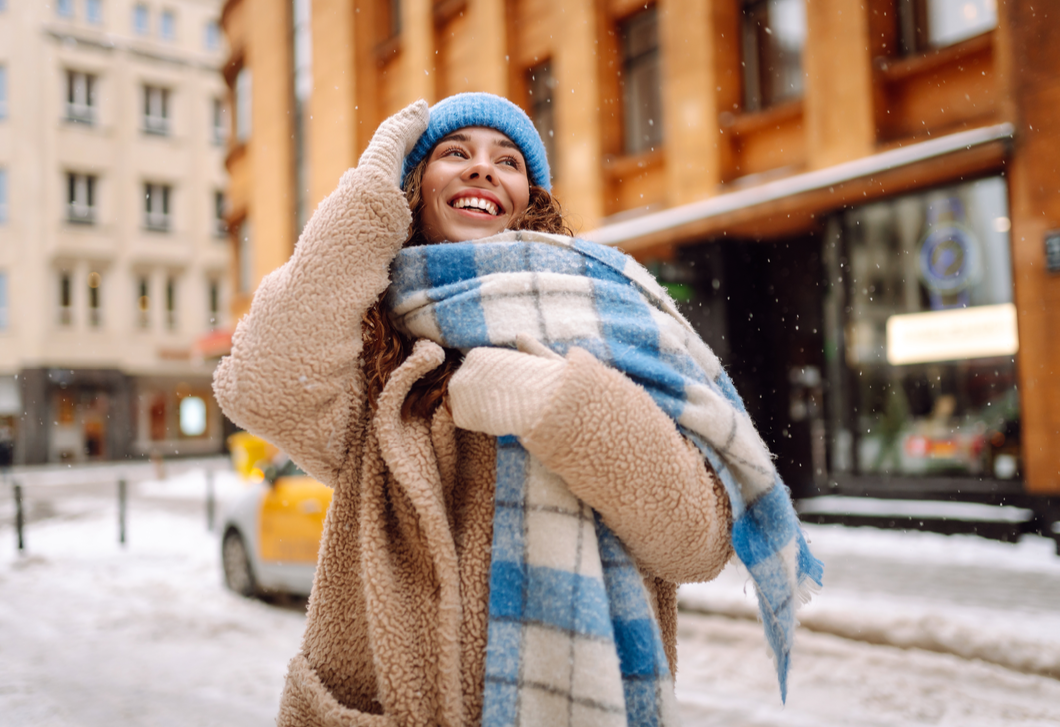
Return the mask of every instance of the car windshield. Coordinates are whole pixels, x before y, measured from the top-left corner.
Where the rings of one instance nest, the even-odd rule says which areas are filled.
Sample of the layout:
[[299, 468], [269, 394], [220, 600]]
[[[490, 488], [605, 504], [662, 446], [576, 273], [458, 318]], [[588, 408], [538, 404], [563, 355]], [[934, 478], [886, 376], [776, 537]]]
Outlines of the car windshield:
[[279, 469], [278, 473], [278, 477], [305, 476], [306, 474], [303, 470], [294, 463], [293, 460], [288, 459]]

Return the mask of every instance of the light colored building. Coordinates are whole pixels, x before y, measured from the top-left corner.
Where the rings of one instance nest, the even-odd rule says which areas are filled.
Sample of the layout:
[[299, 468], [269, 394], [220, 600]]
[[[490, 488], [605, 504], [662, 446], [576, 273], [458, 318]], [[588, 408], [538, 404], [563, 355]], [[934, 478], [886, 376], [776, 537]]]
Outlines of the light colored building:
[[1024, 0], [226, 0], [221, 20], [231, 47], [227, 78], [250, 131], [229, 150], [232, 214], [244, 224], [235, 249], [240, 280], [232, 311], [245, 312], [259, 279], [290, 256], [300, 222], [356, 161], [379, 122], [418, 97], [433, 102], [458, 91], [489, 91], [507, 96], [529, 112], [549, 145], [556, 192], [581, 233], [623, 248], [654, 269], [727, 365], [796, 495], [839, 493], [972, 498], [996, 503], [1034, 499], [1045, 523], [1060, 519], [1060, 203], [1054, 176], [1059, 159], [1060, 17]]
[[209, 391], [214, 362], [198, 343], [228, 323], [230, 253], [224, 220], [224, 144], [228, 134], [224, 79], [220, 72], [227, 53], [219, 24], [220, 0], [0, 0], [0, 441], [0, 456], [21, 464], [219, 451], [225, 423]]

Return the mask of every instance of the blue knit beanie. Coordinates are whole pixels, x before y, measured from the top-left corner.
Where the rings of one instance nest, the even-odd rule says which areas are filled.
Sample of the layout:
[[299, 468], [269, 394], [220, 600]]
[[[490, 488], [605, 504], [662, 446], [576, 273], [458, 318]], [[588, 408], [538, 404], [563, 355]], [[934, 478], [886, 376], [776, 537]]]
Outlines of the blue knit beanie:
[[535, 127], [527, 115], [511, 101], [492, 94], [481, 92], [469, 92], [454, 95], [444, 99], [431, 107], [428, 127], [404, 161], [402, 176], [403, 182], [415, 166], [426, 157], [441, 139], [459, 129], [476, 126], [494, 129], [504, 134], [518, 146], [526, 162], [530, 183], [551, 191], [550, 172], [545, 147]]

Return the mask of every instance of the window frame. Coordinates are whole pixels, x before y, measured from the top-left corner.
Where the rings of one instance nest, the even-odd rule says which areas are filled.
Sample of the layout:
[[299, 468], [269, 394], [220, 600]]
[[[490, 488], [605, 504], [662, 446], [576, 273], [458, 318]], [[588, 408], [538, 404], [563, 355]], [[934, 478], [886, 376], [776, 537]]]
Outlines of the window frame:
[[170, 117], [169, 111], [171, 91], [168, 87], [145, 83], [142, 87], [143, 100], [142, 127], [145, 134], [156, 136], [169, 136], [171, 132]]
[[[619, 88], [622, 104], [622, 153], [629, 155], [639, 154], [657, 150], [664, 144], [663, 129], [662, 69], [661, 64], [662, 54], [657, 4], [650, 5], [620, 19], [615, 27], [621, 66]], [[631, 48], [631, 32], [641, 23], [650, 25], [654, 43], [639, 50]], [[637, 80], [646, 74], [649, 80], [642, 86]], [[641, 92], [647, 92], [647, 96], [642, 99]], [[655, 107], [645, 109], [646, 104]]]
[[148, 35], [150, 31], [150, 16], [149, 9], [146, 3], [140, 2], [134, 4], [132, 8], [132, 28], [135, 35], [142, 36]]
[[546, 58], [525, 70], [524, 78], [529, 116], [545, 146], [553, 178], [557, 167], [555, 147], [555, 117], [554, 90], [558, 84], [552, 69], [552, 58]]
[[[143, 217], [144, 229], [153, 232], [160, 232], [167, 233], [172, 231], [172, 184], [146, 181], [143, 184], [144, 194]], [[154, 209], [156, 198], [159, 198], [160, 209]]]
[[97, 96], [98, 76], [93, 73], [67, 68], [66, 72], [65, 121], [70, 123], [81, 124], [88, 126], [94, 126], [97, 122]]
[[[764, 88], [765, 74], [762, 69], [764, 62], [763, 47], [760, 41], [762, 37], [772, 38], [779, 47], [778, 36], [770, 30], [768, 15], [771, 5], [785, 0], [739, 0], [739, 33], [740, 63], [743, 70], [741, 81], [741, 109], [747, 113], [756, 113], [781, 105], [801, 100], [805, 94], [805, 72], [803, 60], [806, 46], [804, 36], [797, 54], [799, 68], [791, 77], [799, 79], [799, 87], [793, 91], [776, 90], [785, 88], [779, 81], [780, 71], [775, 72], [779, 79], [774, 79], [768, 94]], [[803, 13], [805, 19], [805, 0], [789, 0], [803, 3]], [[765, 17], [765, 24], [755, 18]], [[756, 24], [763, 32], [755, 30]], [[778, 53], [777, 63], [781, 58]]]
[[88, 23], [95, 25], [100, 25], [103, 23], [102, 0], [85, 0], [85, 16]]
[[98, 189], [98, 175], [76, 172], [67, 172], [67, 193], [66, 210], [68, 223], [82, 225], [92, 225], [96, 223], [96, 216]]
[[171, 8], [164, 8], [159, 15], [159, 38], [166, 41], [177, 41], [177, 19], [175, 10]]

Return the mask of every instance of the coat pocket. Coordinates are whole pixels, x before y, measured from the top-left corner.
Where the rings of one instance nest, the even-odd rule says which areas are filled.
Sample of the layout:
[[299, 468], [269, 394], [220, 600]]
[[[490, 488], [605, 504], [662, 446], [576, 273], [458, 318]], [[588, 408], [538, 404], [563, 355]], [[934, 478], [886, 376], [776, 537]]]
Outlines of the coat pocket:
[[370, 714], [343, 706], [325, 687], [303, 654], [299, 653], [290, 662], [277, 720], [278, 727], [397, 727], [397, 721], [390, 716]]

